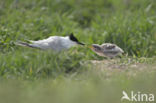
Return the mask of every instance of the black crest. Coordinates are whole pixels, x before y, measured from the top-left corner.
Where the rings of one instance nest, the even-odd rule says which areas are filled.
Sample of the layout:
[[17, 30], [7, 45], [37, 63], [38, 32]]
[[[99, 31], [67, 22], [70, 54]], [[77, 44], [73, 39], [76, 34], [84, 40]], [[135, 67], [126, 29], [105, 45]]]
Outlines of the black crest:
[[74, 33], [71, 33], [69, 37], [70, 39], [71, 40], [77, 42], [79, 42], [77, 38], [72, 34]]
[[70, 40], [74, 41], [75, 42], [80, 45], [86, 45], [83, 43], [79, 42], [79, 41], [73, 34], [72, 32], [69, 36]]

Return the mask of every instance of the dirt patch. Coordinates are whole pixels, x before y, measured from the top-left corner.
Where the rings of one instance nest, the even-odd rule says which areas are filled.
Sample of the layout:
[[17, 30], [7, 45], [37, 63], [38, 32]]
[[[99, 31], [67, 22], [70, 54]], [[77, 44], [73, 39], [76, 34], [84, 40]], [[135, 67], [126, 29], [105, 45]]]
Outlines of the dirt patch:
[[[114, 59], [110, 60], [90, 60], [90, 62], [94, 68], [99, 69], [129, 69], [129, 68], [133, 69], [142, 70], [142, 69], [151, 67], [151, 64], [146, 63], [132, 62], [128, 62], [124, 63], [126, 62], [121, 62], [121, 60], [119, 59]], [[156, 68], [156, 65], [154, 65], [152, 66]]]

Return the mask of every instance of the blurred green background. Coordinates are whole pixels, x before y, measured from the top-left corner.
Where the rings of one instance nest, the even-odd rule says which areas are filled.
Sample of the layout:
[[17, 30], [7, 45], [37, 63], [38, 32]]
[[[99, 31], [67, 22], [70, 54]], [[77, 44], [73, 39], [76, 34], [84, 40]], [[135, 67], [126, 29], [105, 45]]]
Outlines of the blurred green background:
[[[156, 58], [156, 0], [0, 0], [0, 102], [5, 103], [26, 103], [61, 102], [73, 103], [78, 102], [93, 103], [97, 102], [108, 103], [121, 103], [120, 99], [122, 95], [122, 91], [124, 90], [129, 92], [133, 90], [137, 92], [138, 91], [146, 93], [156, 93], [154, 86], [156, 82], [155, 80]], [[15, 42], [20, 40], [22, 41], [27, 39], [36, 40], [43, 39], [53, 35], [66, 36], [70, 34], [72, 31], [79, 40], [87, 44], [91, 44], [95, 43], [100, 44], [107, 42], [114, 43], [121, 47], [125, 52], [127, 56], [124, 56], [120, 59], [113, 61], [114, 60], [109, 61], [104, 58], [98, 56], [87, 48], [81, 46], [72, 48], [70, 50], [57, 53], [50, 51], [42, 51], [29, 48], [19, 47], [15, 45]], [[91, 63], [95, 60], [101, 63]]]

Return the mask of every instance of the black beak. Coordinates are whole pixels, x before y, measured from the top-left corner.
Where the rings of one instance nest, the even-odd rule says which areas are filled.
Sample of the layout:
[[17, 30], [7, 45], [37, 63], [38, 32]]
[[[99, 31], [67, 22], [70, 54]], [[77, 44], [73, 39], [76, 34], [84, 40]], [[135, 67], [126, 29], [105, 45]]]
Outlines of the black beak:
[[76, 43], [80, 45], [86, 45], [84, 43], [78, 42]]

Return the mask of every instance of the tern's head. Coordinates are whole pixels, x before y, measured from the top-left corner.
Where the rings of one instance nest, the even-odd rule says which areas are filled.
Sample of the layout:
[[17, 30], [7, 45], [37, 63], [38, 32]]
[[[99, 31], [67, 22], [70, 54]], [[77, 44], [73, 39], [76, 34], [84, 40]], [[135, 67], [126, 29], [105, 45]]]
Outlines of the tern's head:
[[102, 51], [102, 49], [100, 45], [96, 44], [92, 44], [90, 47], [91, 49], [97, 53], [101, 53]]
[[74, 33], [71, 33], [69, 37], [70, 40], [80, 45], [86, 45], [83, 43], [79, 42], [77, 38], [72, 34]]

